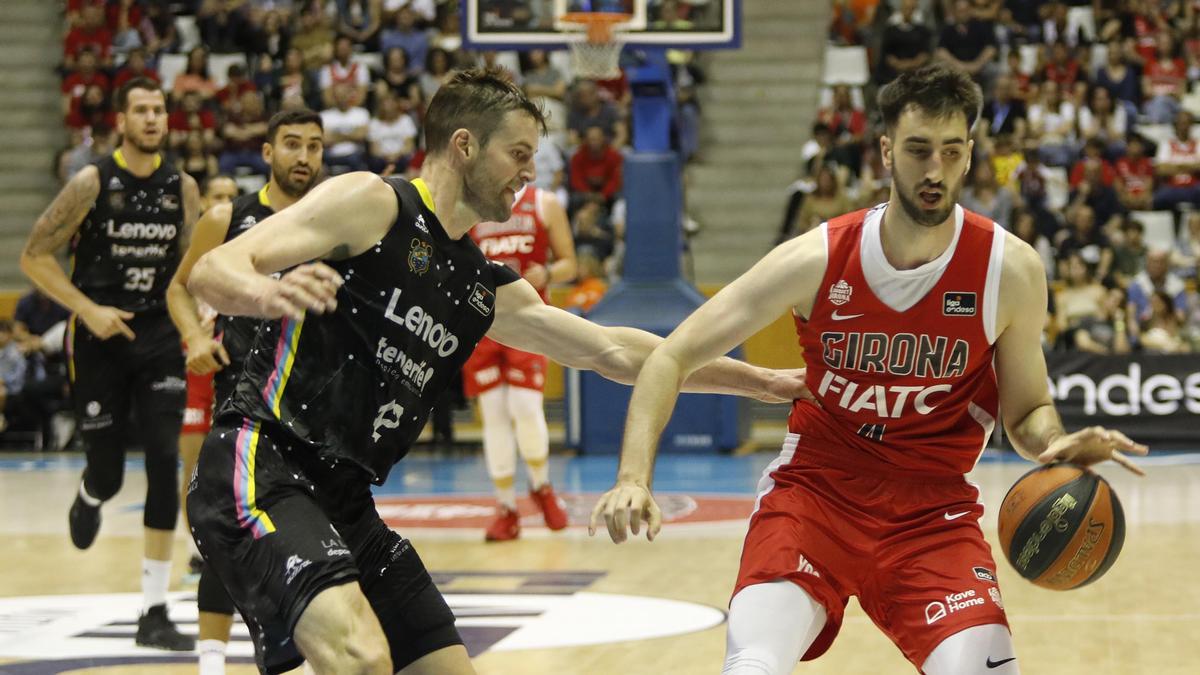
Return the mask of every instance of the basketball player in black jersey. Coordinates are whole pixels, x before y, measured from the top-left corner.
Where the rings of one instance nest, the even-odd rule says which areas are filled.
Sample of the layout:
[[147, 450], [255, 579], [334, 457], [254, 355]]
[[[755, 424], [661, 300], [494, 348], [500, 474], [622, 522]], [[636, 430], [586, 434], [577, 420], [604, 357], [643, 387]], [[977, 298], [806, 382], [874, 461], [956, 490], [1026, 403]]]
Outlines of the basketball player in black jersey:
[[[215, 335], [205, 327], [194, 299], [185, 287], [196, 261], [208, 251], [244, 233], [259, 222], [295, 203], [316, 183], [323, 161], [323, 124], [319, 114], [306, 110], [279, 112], [269, 120], [267, 138], [262, 148], [262, 159], [272, 169], [268, 183], [258, 192], [237, 197], [231, 204], [219, 205], [206, 212], [197, 223], [191, 243], [167, 291], [167, 302], [173, 319], [187, 345], [187, 363], [189, 372], [201, 375], [215, 372], [213, 402], [218, 405], [229, 396], [249, 352], [260, 322], [258, 318], [218, 316]], [[212, 572], [205, 568], [201, 573], [198, 591], [200, 675], [218, 675], [224, 672], [225, 648], [229, 640], [234, 608], [233, 602]]]
[[[534, 178], [533, 158], [543, 127], [542, 113], [499, 69], [459, 72], [438, 90], [424, 118], [428, 156], [417, 181], [354, 172], [325, 181], [297, 204], [202, 257], [191, 272], [189, 289], [222, 313], [280, 319], [262, 324], [231, 398], [223, 404], [202, 451], [187, 510], [198, 547], [231, 594], [254, 634], [259, 667], [266, 673], [282, 672], [306, 658], [317, 673], [420, 673], [452, 675], [474, 672], [450, 611], [410, 543], [389, 529], [377, 513], [370, 491], [408, 451], [422, 429], [433, 402], [485, 333], [501, 343], [632, 383], [645, 356], [662, 339], [638, 330], [596, 325], [544, 303], [533, 287], [505, 266], [488, 262], [466, 233], [478, 222], [508, 220], [516, 192]], [[725, 359], [689, 379], [689, 388], [790, 401], [804, 390], [795, 372], [773, 372]], [[269, 275], [299, 265], [278, 280]]]
[[[157, 82], [135, 77], [120, 88], [116, 100], [118, 129], [123, 139], [115, 153], [77, 172], [38, 220], [20, 259], [21, 268], [37, 287], [73, 312], [66, 340], [75, 409], [88, 463], [69, 515], [71, 540], [77, 548], [87, 549], [93, 542], [100, 526], [100, 504], [114, 496], [122, 484], [126, 444], [130, 442], [130, 413], [134, 411], [144, 452], [148, 485], [144, 513], [145, 537], [142, 582], [145, 604], [136, 635], [137, 644], [175, 650], [192, 650], [195, 639], [181, 635], [166, 615], [165, 596], [169, 582], [172, 545], [178, 510], [178, 438], [185, 396], [184, 363], [179, 336], [165, 309], [165, 293], [198, 214], [200, 199], [196, 182], [163, 160], [159, 150], [168, 131], [165, 97]], [[70, 241], [73, 260], [71, 276], [67, 276], [54, 254]]]

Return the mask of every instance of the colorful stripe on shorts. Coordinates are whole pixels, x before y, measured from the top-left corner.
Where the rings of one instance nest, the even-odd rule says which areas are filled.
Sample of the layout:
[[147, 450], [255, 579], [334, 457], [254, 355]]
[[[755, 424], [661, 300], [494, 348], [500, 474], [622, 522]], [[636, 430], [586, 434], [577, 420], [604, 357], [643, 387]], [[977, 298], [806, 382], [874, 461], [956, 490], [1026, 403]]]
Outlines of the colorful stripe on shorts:
[[237, 436], [234, 469], [234, 489], [238, 523], [242, 527], [251, 529], [255, 540], [275, 531], [275, 526], [267, 513], [259, 508], [256, 501], [255, 482], [256, 455], [260, 438], [261, 423], [245, 420]]
[[280, 407], [284, 390], [291, 373], [295, 360], [295, 356], [303, 323], [303, 316], [299, 320], [287, 317], [280, 322], [280, 334], [275, 353], [275, 363], [273, 372], [269, 378], [263, 391], [263, 398], [269, 408], [278, 420], [280, 413]]

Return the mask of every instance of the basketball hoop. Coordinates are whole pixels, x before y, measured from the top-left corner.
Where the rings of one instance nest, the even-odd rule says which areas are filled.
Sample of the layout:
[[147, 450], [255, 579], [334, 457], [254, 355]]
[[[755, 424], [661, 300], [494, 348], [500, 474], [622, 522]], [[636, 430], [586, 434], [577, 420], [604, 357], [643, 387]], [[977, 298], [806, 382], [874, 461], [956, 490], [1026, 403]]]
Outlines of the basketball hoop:
[[569, 43], [574, 73], [578, 77], [603, 80], [619, 78], [621, 74], [619, 63], [620, 53], [624, 43], [622, 39], [624, 24], [628, 24], [634, 15], [622, 13], [598, 12], [571, 12], [560, 15], [558, 19], [568, 30], [587, 31], [586, 39]]

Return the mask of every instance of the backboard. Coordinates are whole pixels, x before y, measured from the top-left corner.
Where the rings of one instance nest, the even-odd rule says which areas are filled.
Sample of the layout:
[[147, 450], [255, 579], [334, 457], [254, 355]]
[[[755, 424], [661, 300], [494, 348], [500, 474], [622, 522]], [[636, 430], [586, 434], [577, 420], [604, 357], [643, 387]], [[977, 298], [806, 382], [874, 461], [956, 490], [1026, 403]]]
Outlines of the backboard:
[[741, 40], [741, 0], [460, 0], [464, 46], [473, 49], [501, 49], [562, 48], [573, 42], [585, 40], [587, 35], [575, 27], [558, 20], [566, 12], [611, 12], [629, 14], [632, 20], [624, 26], [624, 42], [634, 46], [693, 49], [726, 49], [739, 47]]

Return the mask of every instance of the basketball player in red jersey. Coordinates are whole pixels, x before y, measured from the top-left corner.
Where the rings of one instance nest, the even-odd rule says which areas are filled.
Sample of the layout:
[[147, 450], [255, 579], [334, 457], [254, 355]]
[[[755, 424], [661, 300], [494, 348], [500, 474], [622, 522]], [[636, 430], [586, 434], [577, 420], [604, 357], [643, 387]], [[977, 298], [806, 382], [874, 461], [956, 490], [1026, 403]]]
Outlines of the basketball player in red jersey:
[[940, 63], [903, 75], [880, 92], [878, 100], [887, 129], [880, 150], [893, 176], [891, 199], [877, 207], [839, 217], [779, 247], [689, 317], [644, 363], [631, 400], [617, 482], [592, 512], [592, 531], [602, 514], [614, 542], [645, 525], [651, 540], [661, 528], [661, 513], [649, 493], [654, 453], [683, 378], [695, 368], [731, 350], [787, 310], [793, 311], [807, 366], [806, 382], [817, 400], [794, 402], [783, 452], [763, 473], [730, 609], [724, 674], [791, 673], [796, 661], [817, 658], [832, 644], [851, 594], [913, 665], [928, 675], [1008, 675], [1019, 672], [989, 549], [978, 523], [983, 510], [977, 490], [964, 477], [979, 458], [999, 412], [1018, 452], [1035, 462], [1065, 460], [1088, 465], [1112, 458], [1137, 471], [1120, 451], [1143, 454], [1148, 450], [1117, 431], [1094, 427], [1067, 434], [1052, 404], [1040, 339], [1047, 299], [1043, 265], [1033, 249], [981, 216], [966, 211], [956, 204], [972, 152], [970, 134], [982, 97], [968, 76]]
[[[549, 441], [543, 405], [546, 357], [510, 348], [484, 336], [462, 369], [466, 396], [477, 397], [483, 421], [483, 447], [489, 474], [498, 500], [497, 517], [485, 532], [485, 541], [515, 540], [520, 532], [514, 485], [517, 449], [528, 466], [532, 499], [542, 512], [546, 524], [552, 531], [565, 528], [569, 522], [550, 484], [548, 463]], [[554, 195], [528, 184], [516, 198], [510, 219], [502, 223], [482, 222], [470, 230], [471, 237], [489, 259], [508, 265], [534, 287], [546, 302], [548, 284], [574, 279], [576, 266], [573, 239], [565, 210]]]

